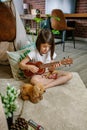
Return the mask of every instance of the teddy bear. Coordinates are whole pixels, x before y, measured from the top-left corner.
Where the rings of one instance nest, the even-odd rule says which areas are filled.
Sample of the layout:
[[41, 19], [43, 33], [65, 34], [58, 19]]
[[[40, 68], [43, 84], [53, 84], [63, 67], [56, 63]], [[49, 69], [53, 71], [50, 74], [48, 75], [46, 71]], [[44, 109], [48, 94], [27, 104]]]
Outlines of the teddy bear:
[[43, 99], [43, 94], [45, 91], [45, 90], [42, 84], [39, 84], [33, 85], [29, 83], [26, 83], [22, 85], [20, 89], [20, 95], [23, 100], [29, 100], [33, 103], [37, 103], [41, 100]]

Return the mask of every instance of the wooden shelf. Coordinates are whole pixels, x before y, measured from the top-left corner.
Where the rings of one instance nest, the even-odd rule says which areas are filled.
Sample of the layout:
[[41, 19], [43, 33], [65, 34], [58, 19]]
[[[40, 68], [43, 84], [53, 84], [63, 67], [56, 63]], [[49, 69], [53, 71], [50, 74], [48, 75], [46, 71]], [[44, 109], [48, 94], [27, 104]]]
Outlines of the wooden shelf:
[[36, 16], [37, 15], [25, 14], [24, 15], [20, 15], [21, 19], [26, 20], [33, 20]]
[[[65, 18], [70, 18], [68, 19], [73, 18], [87, 18], [87, 13], [75, 13], [71, 14], [64, 14]], [[25, 15], [20, 15], [21, 19], [29, 20], [33, 20], [36, 16], [36, 15], [27, 14]], [[48, 16], [45, 14], [41, 14], [40, 17], [42, 18], [46, 18]]]

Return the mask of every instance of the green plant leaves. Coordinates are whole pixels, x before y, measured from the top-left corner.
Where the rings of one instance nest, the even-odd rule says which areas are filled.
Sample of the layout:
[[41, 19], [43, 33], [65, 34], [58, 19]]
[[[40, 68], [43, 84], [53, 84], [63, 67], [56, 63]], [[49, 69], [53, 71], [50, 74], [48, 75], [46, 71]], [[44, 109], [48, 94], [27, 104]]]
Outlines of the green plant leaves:
[[34, 19], [36, 23], [39, 23], [44, 20], [41, 18], [35, 17]]
[[16, 100], [20, 92], [18, 91], [20, 90], [18, 90], [14, 87], [9, 84], [8, 84], [6, 89], [6, 93], [7, 94], [3, 95], [0, 93], [1, 98], [4, 109], [5, 113], [7, 118], [12, 116], [12, 113], [16, 110], [17, 106], [17, 104]]
[[54, 35], [58, 34], [59, 36], [60, 32], [57, 30], [52, 30], [52, 32]]

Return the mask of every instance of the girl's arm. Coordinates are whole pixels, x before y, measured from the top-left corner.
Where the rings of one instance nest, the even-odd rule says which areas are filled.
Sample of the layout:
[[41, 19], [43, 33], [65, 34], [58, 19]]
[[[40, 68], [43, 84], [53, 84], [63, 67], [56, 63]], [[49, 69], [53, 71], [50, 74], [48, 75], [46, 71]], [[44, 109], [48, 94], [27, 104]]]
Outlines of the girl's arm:
[[19, 68], [21, 68], [23, 70], [28, 70], [28, 65], [26, 63], [30, 61], [30, 59], [27, 55], [19, 64]]
[[30, 71], [34, 73], [38, 72], [39, 68], [34, 65], [31, 65], [25, 64], [30, 61], [30, 59], [27, 55], [19, 64], [19, 68], [23, 69], [21, 70], [26, 70]]

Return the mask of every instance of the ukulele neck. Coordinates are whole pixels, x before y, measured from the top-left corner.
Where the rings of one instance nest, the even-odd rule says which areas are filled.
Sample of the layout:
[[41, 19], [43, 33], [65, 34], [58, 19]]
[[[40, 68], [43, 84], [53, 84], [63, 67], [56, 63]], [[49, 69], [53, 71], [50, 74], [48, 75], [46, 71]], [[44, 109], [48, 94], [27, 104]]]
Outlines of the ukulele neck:
[[53, 65], [61, 63], [59, 64], [67, 66], [66, 65], [74, 64], [73, 63], [73, 62], [72, 58], [68, 58], [70, 57], [66, 58], [62, 59], [64, 60], [54, 62], [43, 64], [40, 65], [40, 68], [44, 68], [49, 67]]
[[58, 63], [60, 62], [58, 61], [56, 62], [54, 62], [43, 64], [40, 65], [40, 68], [46, 68]]

